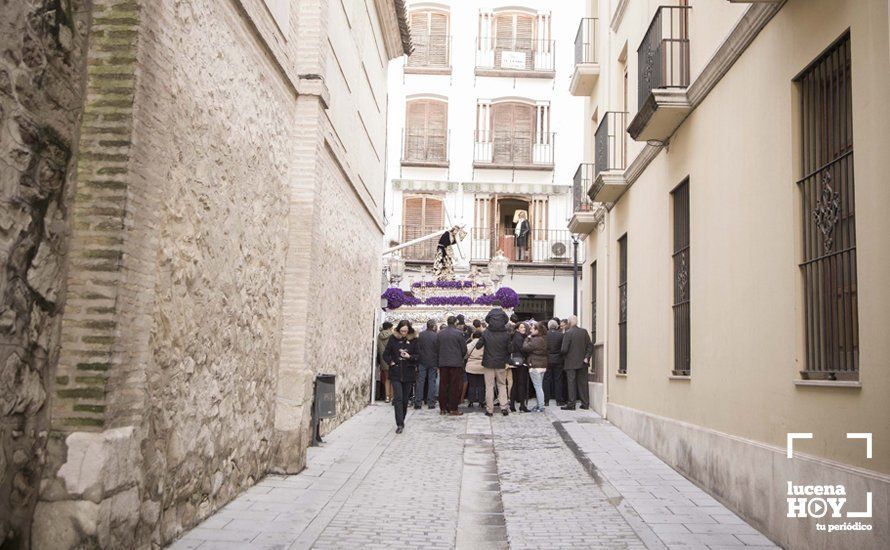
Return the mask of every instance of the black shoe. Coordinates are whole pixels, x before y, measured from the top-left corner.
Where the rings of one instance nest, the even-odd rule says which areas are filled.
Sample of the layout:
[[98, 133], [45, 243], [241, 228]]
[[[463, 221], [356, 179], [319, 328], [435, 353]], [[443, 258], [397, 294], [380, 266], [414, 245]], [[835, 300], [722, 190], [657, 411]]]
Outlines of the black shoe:
[[566, 405], [559, 408], [562, 410], [569, 410], [574, 411], [575, 409], [575, 405], [571, 404], [573, 405]]
[[566, 403], [565, 401], [561, 401], [557, 400], [556, 405], [557, 403], [557, 406], [561, 407], [566, 405]]
[[587, 405], [582, 404], [580, 407], [580, 409], [587, 410], [589, 409], [589, 406]]
[[436, 407], [436, 405], [434, 404], [429, 404], [428, 407], [428, 409], [435, 409]]
[[526, 413], [530, 412], [528, 408], [524, 405], [521, 405], [519, 409], [520, 412]]
[[468, 402], [467, 407], [468, 408], [473, 408], [474, 406], [474, 404], [472, 402]]
[[516, 411], [515, 405], [511, 403], [509, 406], [509, 411], [515, 413]]
[[484, 412], [485, 416], [490, 417], [494, 416], [493, 415], [493, 414], [486, 411]]
[[507, 416], [509, 415], [509, 411], [506, 409], [502, 409], [501, 412], [503, 416]]
[[415, 404], [414, 407], [415, 410], [418, 410], [422, 408], [420, 404]]
[[404, 428], [403, 426], [398, 426], [396, 430], [397, 435], [398, 434], [401, 434], [403, 432]]

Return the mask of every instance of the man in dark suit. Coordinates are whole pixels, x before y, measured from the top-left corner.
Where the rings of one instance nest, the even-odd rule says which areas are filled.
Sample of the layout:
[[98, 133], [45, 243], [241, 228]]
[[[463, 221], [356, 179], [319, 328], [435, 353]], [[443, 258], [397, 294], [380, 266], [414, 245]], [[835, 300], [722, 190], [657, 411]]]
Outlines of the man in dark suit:
[[420, 409], [423, 401], [425, 383], [428, 384], [427, 397], [426, 401], [429, 409], [433, 409], [438, 393], [438, 336], [436, 320], [430, 319], [426, 325], [427, 329], [419, 334], [417, 346], [419, 354], [418, 373], [415, 391], [415, 398], [414, 409]]
[[466, 354], [466, 341], [462, 332], [456, 328], [457, 320], [455, 316], [448, 316], [446, 328], [438, 334], [438, 363], [440, 378], [439, 397], [440, 415], [448, 414], [454, 416], [463, 415], [458, 409], [462, 393], [463, 387], [464, 358]]
[[568, 399], [566, 405], [560, 408], [564, 410], [575, 410], [576, 399], [580, 398], [582, 403], [581, 409], [589, 409], [589, 398], [588, 375], [589, 363], [593, 348], [589, 333], [577, 325], [577, 317], [573, 315], [568, 320], [568, 329], [564, 335], [561, 350], [564, 360], [564, 371], [566, 376]]

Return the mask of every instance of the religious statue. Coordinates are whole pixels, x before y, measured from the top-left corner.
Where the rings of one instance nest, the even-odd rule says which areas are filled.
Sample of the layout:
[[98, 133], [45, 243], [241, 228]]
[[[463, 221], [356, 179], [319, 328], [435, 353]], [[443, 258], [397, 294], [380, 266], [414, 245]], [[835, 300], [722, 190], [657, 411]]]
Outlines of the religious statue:
[[454, 280], [454, 257], [453, 246], [465, 238], [467, 233], [462, 226], [454, 226], [442, 234], [438, 242], [436, 255], [433, 266], [435, 276], [438, 281]]

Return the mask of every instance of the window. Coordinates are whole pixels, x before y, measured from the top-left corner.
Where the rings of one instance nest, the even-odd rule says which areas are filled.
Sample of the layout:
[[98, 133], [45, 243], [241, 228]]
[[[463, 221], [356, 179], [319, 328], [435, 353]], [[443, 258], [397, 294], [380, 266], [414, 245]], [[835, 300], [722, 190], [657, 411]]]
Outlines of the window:
[[411, 12], [410, 17], [411, 36], [414, 50], [408, 59], [407, 66], [414, 67], [448, 68], [450, 64], [449, 49], [449, 15], [445, 12], [430, 10], [416, 10]]
[[[403, 209], [402, 241], [404, 242], [425, 236], [434, 232], [444, 229], [444, 204], [441, 197], [432, 195], [405, 195]], [[403, 253], [405, 258], [419, 260], [432, 260], [435, 255], [435, 250], [437, 243], [436, 238], [408, 247]]]
[[674, 297], [673, 311], [674, 323], [674, 375], [687, 375], [691, 374], [690, 349], [691, 345], [690, 338], [690, 235], [689, 184], [687, 179], [671, 192], [673, 207], [673, 275]]
[[846, 33], [795, 79], [798, 88], [801, 125], [801, 179], [797, 181], [801, 203], [802, 260], [800, 264], [804, 295], [805, 368], [800, 374], [806, 379], [858, 380], [859, 347], [858, 342], [858, 303], [854, 211], [854, 189], [850, 35]]
[[484, 70], [552, 73], [554, 69], [554, 43], [550, 35], [550, 16], [549, 12], [501, 11], [492, 12], [482, 10], [479, 17], [476, 68]]
[[507, 102], [492, 105], [492, 124], [493, 162], [497, 164], [530, 164], [532, 156], [532, 145], [534, 137], [535, 106], [523, 103]]
[[618, 322], [619, 328], [619, 373], [627, 373], [627, 311], [628, 307], [627, 278], [628, 269], [627, 260], [627, 234], [618, 239], [619, 257], [619, 276], [618, 280], [619, 308]]
[[495, 67], [525, 70], [533, 70], [533, 51], [534, 17], [528, 14], [512, 13], [503, 13], [495, 16], [494, 25], [494, 33]]
[[439, 100], [415, 99], [407, 102], [406, 111], [406, 126], [404, 144], [403, 162], [433, 163], [438, 164], [447, 162], [447, 103]]
[[551, 170], [553, 166], [554, 152], [553, 144], [555, 135], [550, 129], [550, 104], [545, 101], [498, 101], [493, 103], [489, 100], [479, 100], [477, 107], [474, 160], [475, 167], [504, 167], [508, 166], [532, 169]]

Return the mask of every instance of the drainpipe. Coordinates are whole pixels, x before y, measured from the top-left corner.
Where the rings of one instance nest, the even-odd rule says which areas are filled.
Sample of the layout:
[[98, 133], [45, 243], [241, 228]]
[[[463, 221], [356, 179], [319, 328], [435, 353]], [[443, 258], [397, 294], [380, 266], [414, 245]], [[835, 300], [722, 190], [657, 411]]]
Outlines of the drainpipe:
[[579, 239], [577, 235], [572, 235], [573, 249], [573, 315], [578, 316], [578, 253]]
[[604, 325], [603, 340], [603, 418], [608, 419], [608, 411], [610, 380], [608, 373], [610, 362], [610, 333], [611, 329], [610, 318], [611, 307], [610, 296], [611, 287], [610, 282], [611, 278], [610, 253], [612, 240], [611, 233], [610, 212], [608, 209], [604, 216], [604, 232], [606, 237], [604, 263], [604, 288], [605, 306], [603, 316]]

